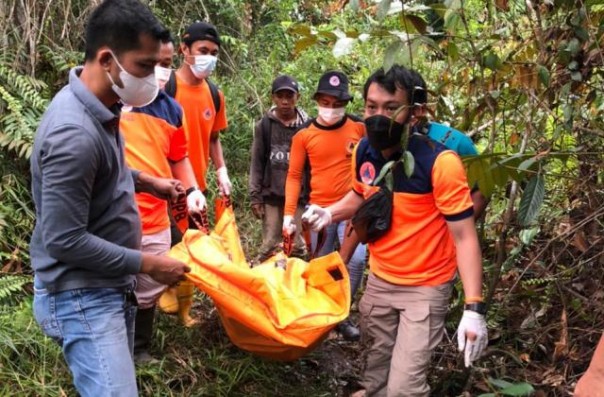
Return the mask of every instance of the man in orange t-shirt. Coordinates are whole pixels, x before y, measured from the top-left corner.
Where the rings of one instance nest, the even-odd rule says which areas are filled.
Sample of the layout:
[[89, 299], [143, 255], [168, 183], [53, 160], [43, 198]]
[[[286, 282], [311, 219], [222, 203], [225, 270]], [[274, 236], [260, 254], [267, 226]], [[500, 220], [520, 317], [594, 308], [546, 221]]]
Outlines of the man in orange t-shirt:
[[229, 179], [219, 136], [219, 132], [228, 127], [223, 92], [218, 91], [219, 97], [218, 112], [214, 102], [207, 77], [213, 72], [217, 62], [217, 57], [221, 43], [217, 30], [213, 25], [205, 22], [195, 22], [186, 29], [180, 45], [180, 51], [183, 55], [183, 63], [176, 72], [176, 88], [175, 99], [182, 106], [186, 119], [188, 151], [199, 188], [204, 192], [207, 188], [206, 176], [210, 158], [216, 170], [218, 185], [221, 195], [231, 195], [232, 184]]
[[[205, 205], [205, 197], [199, 189], [188, 158], [182, 108], [169, 96], [162, 89], [152, 103], [143, 107], [135, 108], [125, 105], [122, 110], [120, 129], [125, 139], [126, 160], [129, 167], [143, 171], [155, 177], [169, 178], [173, 177], [181, 181], [186, 191], [186, 202], [189, 213], [199, 214]], [[135, 197], [142, 223], [142, 252], [165, 256], [170, 248], [171, 236], [167, 202], [147, 193], [137, 193]], [[147, 275], [137, 274], [136, 296], [139, 304], [135, 324], [134, 355], [136, 362], [146, 362], [151, 360], [148, 350], [151, 342], [156, 302], [167, 286], [157, 282]], [[175, 47], [171, 41], [161, 43], [159, 55], [159, 62], [155, 69], [155, 74], [161, 89], [169, 75]]]
[[[362, 121], [346, 113], [345, 106], [352, 98], [348, 91], [348, 77], [340, 71], [328, 71], [319, 80], [318, 88], [314, 96], [318, 106], [318, 117], [311, 120], [293, 136], [290, 154], [290, 160], [285, 190], [285, 202], [283, 226], [283, 233], [290, 234], [295, 231], [295, 225], [293, 221], [301, 191], [304, 172], [307, 160], [310, 170], [310, 203], [326, 207], [336, 202], [350, 191], [352, 180], [350, 173], [350, 162], [354, 146], [365, 135], [365, 128]], [[353, 298], [362, 281], [365, 264], [365, 245], [359, 245], [347, 263], [347, 268], [350, 276], [351, 296]], [[322, 256], [334, 251], [337, 238], [342, 245], [346, 225], [344, 221], [329, 226], [326, 231], [323, 245], [315, 256]], [[346, 340], [358, 340], [359, 332], [348, 319], [338, 325], [337, 330]], [[312, 233], [312, 243], [314, 252], [319, 244], [317, 233]]]
[[387, 73], [381, 68], [367, 80], [365, 87], [365, 120], [367, 135], [356, 147], [352, 162], [353, 189], [339, 201], [324, 209], [312, 204], [302, 217], [316, 231], [334, 222], [349, 218], [374, 194], [382, 193], [374, 183], [386, 165], [394, 160], [392, 197], [385, 196], [392, 205], [391, 227], [382, 235], [369, 242], [371, 272], [360, 305], [362, 337], [367, 347], [363, 382], [368, 396], [428, 396], [430, 391], [427, 381], [427, 372], [432, 352], [443, 337], [448, 303], [457, 271], [461, 276], [466, 304], [458, 330], [458, 348], [464, 352], [466, 367], [481, 355], [488, 341], [485, 317], [486, 308], [482, 302], [482, 274], [481, 253], [474, 225], [473, 206], [463, 164], [456, 153], [420, 134], [412, 134], [405, 149], [412, 154], [415, 164], [411, 176], [407, 177], [401, 164], [396, 162], [402, 158], [402, 135], [411, 120], [414, 86], [412, 74], [401, 66], [393, 65]]

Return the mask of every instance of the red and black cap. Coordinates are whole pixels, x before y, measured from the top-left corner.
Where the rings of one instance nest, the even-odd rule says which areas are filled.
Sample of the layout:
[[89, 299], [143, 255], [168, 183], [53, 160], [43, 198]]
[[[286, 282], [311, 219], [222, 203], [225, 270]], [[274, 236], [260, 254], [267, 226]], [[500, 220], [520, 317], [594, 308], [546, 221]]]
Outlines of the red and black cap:
[[185, 32], [182, 37], [182, 41], [187, 45], [190, 46], [193, 42], [201, 40], [207, 40], [213, 42], [219, 46], [221, 45], [220, 37], [217, 30], [215, 26], [209, 23], [205, 22], [197, 21], [192, 24], [186, 28]]
[[336, 97], [339, 100], [344, 100], [348, 101], [352, 99], [352, 97], [348, 91], [349, 81], [346, 75], [339, 71], [328, 71], [322, 75], [319, 81], [317, 90], [313, 96], [315, 100], [318, 94], [324, 94]]

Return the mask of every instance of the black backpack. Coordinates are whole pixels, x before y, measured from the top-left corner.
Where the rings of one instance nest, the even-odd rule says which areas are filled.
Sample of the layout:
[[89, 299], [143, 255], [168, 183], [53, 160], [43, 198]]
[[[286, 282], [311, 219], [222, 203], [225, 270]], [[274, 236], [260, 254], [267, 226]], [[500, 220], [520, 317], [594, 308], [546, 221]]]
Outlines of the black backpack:
[[[205, 80], [208, 84], [213, 101], [216, 113], [220, 112], [221, 106], [221, 99], [219, 94], [219, 90], [218, 86], [208, 79]], [[175, 71], [172, 71], [170, 75], [169, 79], [164, 88], [166, 93], [173, 98], [175, 98], [177, 87]]]

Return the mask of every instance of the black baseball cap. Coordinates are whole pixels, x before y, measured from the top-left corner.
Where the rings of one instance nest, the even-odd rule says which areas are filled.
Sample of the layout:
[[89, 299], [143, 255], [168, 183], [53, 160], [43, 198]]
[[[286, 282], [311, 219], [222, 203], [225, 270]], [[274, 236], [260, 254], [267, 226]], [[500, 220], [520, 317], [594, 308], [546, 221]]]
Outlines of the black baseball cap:
[[207, 40], [213, 42], [219, 46], [221, 45], [221, 41], [217, 30], [215, 26], [209, 23], [205, 22], [197, 21], [192, 24], [186, 28], [185, 32], [182, 37], [182, 41], [187, 45], [190, 46], [193, 42], [201, 40]]
[[297, 93], [299, 92], [299, 87], [297, 81], [292, 77], [288, 75], [280, 75], [273, 81], [272, 86], [272, 93], [283, 90], [288, 90]]
[[348, 90], [349, 81], [346, 75], [339, 71], [328, 71], [322, 75], [319, 81], [317, 90], [313, 96], [315, 100], [318, 94], [324, 94], [336, 97], [339, 100], [349, 100], [353, 99]]

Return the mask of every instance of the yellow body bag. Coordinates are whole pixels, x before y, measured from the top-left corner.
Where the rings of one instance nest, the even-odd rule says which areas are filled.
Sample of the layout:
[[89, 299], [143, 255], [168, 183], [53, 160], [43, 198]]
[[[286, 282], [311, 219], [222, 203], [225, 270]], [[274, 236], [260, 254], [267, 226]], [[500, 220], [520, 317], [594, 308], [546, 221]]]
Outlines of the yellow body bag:
[[250, 269], [242, 249], [234, 215], [231, 206], [222, 210], [215, 228], [209, 235], [199, 230], [187, 230], [181, 242], [172, 248], [170, 256], [184, 262], [191, 267], [191, 272], [187, 274], [187, 279], [213, 299], [230, 340], [239, 348], [261, 356], [279, 360], [295, 360], [316, 347], [336, 324], [348, 317], [350, 305], [350, 290], [347, 270], [338, 253], [334, 253], [308, 262], [280, 254]]

